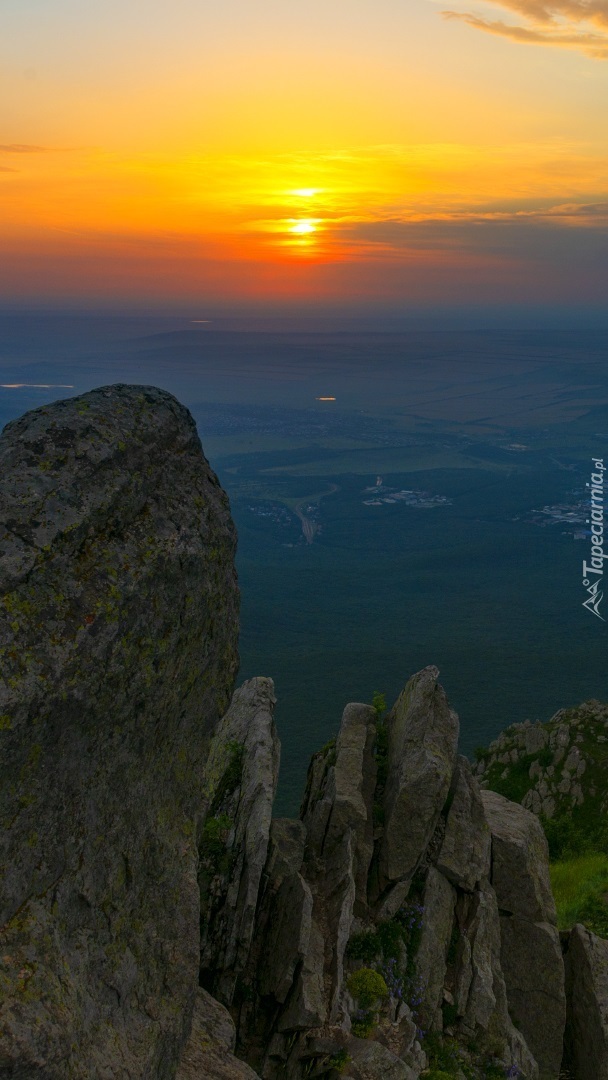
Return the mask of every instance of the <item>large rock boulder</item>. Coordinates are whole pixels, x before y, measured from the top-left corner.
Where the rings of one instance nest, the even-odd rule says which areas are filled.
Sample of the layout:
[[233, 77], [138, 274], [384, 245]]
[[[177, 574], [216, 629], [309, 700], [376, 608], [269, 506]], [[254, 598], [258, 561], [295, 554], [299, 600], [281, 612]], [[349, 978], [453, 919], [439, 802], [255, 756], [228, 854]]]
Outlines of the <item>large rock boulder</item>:
[[568, 1005], [568, 1021], [566, 1043], [567, 1058], [574, 1080], [608, 1080], [608, 941], [598, 937], [578, 923], [573, 929], [567, 942], [566, 967]]
[[423, 898], [423, 916], [420, 943], [415, 959], [415, 969], [421, 996], [420, 1013], [424, 1030], [441, 1030], [442, 1026], [441, 1008], [443, 1000], [443, 991], [447, 968], [447, 957], [452, 935], [456, 897], [455, 891], [443, 875], [432, 867], [428, 871]]
[[456, 757], [459, 727], [457, 715], [450, 709], [445, 693], [437, 681], [438, 673], [437, 667], [427, 667], [410, 679], [388, 717], [388, 775], [385, 793], [385, 826], [380, 853], [380, 889], [386, 891], [392, 883], [403, 882], [405, 886], [400, 895], [404, 895], [419, 863], [434, 833], [449, 792]]
[[437, 863], [437, 867], [453, 885], [470, 892], [474, 890], [476, 884], [489, 875], [491, 838], [478, 783], [472, 774], [468, 759], [459, 756], [453, 778], [451, 791], [452, 801], [447, 815], [446, 826]]
[[306, 831], [301, 821], [286, 819], [274, 819], [271, 829], [271, 845], [265, 873], [267, 885], [258, 914], [256, 930], [261, 945], [254, 959], [256, 966], [255, 972], [261, 996], [273, 999], [273, 1004], [283, 1004], [291, 988], [297, 967], [303, 963], [309, 950], [313, 901], [310, 888], [300, 873], [303, 859]]
[[344, 952], [350, 935], [357, 900], [361, 911], [366, 909], [368, 872], [373, 850], [373, 797], [376, 769], [373, 753], [376, 713], [370, 705], [354, 703], [346, 706], [335, 747], [324, 755], [322, 770], [318, 765], [317, 759], [313, 759], [302, 815], [307, 831], [304, 872], [314, 895], [312, 942], [316, 925], [319, 938], [324, 941], [326, 1004], [320, 1016], [334, 1023], [341, 1017]]
[[262, 877], [268, 853], [272, 808], [278, 781], [280, 746], [273, 718], [275, 699], [272, 679], [259, 677], [248, 681], [235, 691], [229, 710], [222, 719], [214, 736], [204, 774], [205, 818], [200, 848], [201, 864], [199, 874], [203, 899], [202, 910], [201, 971], [203, 983], [227, 1005], [232, 1002], [238, 977], [244, 972], [249, 957]]
[[[524, 991], [537, 1013], [543, 994], [555, 999], [564, 968], [554, 964], [555, 929], [548, 886], [546, 852], [522, 809], [503, 800], [494, 810], [499, 819], [490, 829], [484, 798], [465, 758], [455, 759], [456, 720], [436, 682], [437, 669], [427, 669], [410, 681], [410, 693], [402, 696], [407, 722], [401, 743], [406, 762], [398, 760], [399, 707], [385, 729], [370, 706], [355, 704], [345, 708], [339, 733], [311, 761], [300, 821], [281, 819], [270, 824], [267, 860], [259, 881], [254, 928], [239, 994], [232, 999], [233, 1016], [238, 1017], [238, 1050], [265, 1080], [287, 1080], [336, 1075], [339, 1068], [353, 1080], [384, 1080], [388, 1075], [411, 1080], [437, 1069], [444, 1050], [461, 1072], [481, 1080], [487, 1067], [539, 1080], [539, 1067], [523, 1034], [512, 1022], [510, 990], [519, 1009]], [[404, 844], [410, 846], [405, 878], [396, 878], [376, 905], [379, 855], [392, 817], [382, 825], [380, 810], [390, 776], [401, 784], [393, 792]], [[520, 967], [530, 966], [520, 950], [531, 941], [537, 963], [524, 987], [509, 968], [509, 984], [503, 973], [502, 924], [508, 918], [519, 934], [512, 948], [520, 951]], [[367, 980], [375, 972], [384, 978], [386, 994], [373, 1001], [357, 996], [351, 974]], [[225, 791], [225, 764], [215, 766], [215, 746], [227, 737], [222, 724], [208, 763], [217, 791]], [[554, 1002], [549, 1001], [548, 1018], [561, 1057], [561, 1034]], [[241, 886], [226, 909], [229, 922], [246, 890]], [[411, 775], [420, 799], [422, 821], [406, 784]], [[494, 872], [502, 903], [490, 880], [492, 837], [496, 846]], [[226, 853], [231, 852], [232, 818], [226, 825]], [[518, 884], [511, 896], [507, 857]], [[267, 808], [269, 784], [257, 792]], [[428, 1046], [419, 1044], [420, 1029], [429, 1035]], [[390, 759], [384, 758], [387, 733]]]
[[299, 1078], [303, 1061], [317, 1054], [300, 1035], [328, 1024], [349, 1026], [344, 984], [345, 952], [352, 930], [356, 910], [367, 912], [367, 878], [373, 851], [373, 799], [376, 771], [374, 752], [376, 712], [370, 705], [354, 703], [345, 707], [338, 737], [312, 758], [300, 821], [275, 823], [266, 876], [267, 886], [258, 909], [256, 940], [261, 956], [256, 979], [261, 998], [257, 1026], [265, 1016], [267, 1052], [261, 1070], [264, 1078]]
[[199, 902], [196, 841], [203, 769], [211, 733], [228, 704], [237, 664], [237, 590], [234, 567], [235, 535], [226, 498], [203, 455], [192, 417], [171, 395], [150, 387], [112, 386], [37, 410], [8, 425], [0, 438], [0, 658], [1, 819], [0, 848], [0, 1073], [30, 1080], [171, 1078], [188, 1032], [196, 988], [199, 956]]
[[336, 746], [336, 760], [334, 778], [333, 806], [323, 847], [331, 845], [333, 838], [338, 838], [348, 829], [353, 835], [353, 872], [355, 887], [355, 911], [360, 914], [365, 913], [367, 906], [367, 878], [373, 852], [373, 799], [376, 780], [376, 764], [374, 756], [374, 748], [376, 733], [374, 708], [364, 704], [350, 704], [345, 708]]
[[374, 1041], [351, 1038], [346, 1045], [348, 1057], [344, 1070], [345, 1080], [418, 1080], [420, 1070], [412, 1068], [383, 1045]]
[[488, 880], [483, 879], [473, 894], [465, 892], [460, 895], [457, 907], [457, 939], [451, 983], [454, 989], [454, 999], [459, 1031], [466, 1037], [480, 1037], [482, 1042], [490, 1040], [499, 1051], [503, 1061], [509, 1068], [514, 1066], [529, 1080], [538, 1080], [538, 1066], [522, 1034], [515, 1028], [510, 1017], [506, 986], [501, 964], [501, 929], [498, 905], [495, 892]]
[[226, 1008], [206, 992], [203, 988], [199, 988], [195, 1002], [191, 1032], [174, 1080], [258, 1080], [258, 1075], [245, 1063], [234, 1056], [236, 1037], [235, 1026]]
[[560, 1071], [566, 1011], [564, 966], [556, 923], [556, 910], [550, 884], [547, 840], [539, 821], [531, 812], [491, 791], [483, 791], [482, 798], [492, 837], [492, 884], [497, 895], [501, 927], [501, 959], [511, 1016], [523, 1034], [538, 1064], [540, 1080], [557, 1080]]

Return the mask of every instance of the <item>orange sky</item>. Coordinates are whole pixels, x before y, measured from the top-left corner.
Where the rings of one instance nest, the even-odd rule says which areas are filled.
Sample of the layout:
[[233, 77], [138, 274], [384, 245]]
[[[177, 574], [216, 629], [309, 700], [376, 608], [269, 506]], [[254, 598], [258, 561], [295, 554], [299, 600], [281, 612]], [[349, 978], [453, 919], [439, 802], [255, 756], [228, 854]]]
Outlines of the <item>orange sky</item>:
[[0, 303], [142, 304], [225, 310], [244, 304], [402, 307], [448, 303], [602, 304], [607, 286], [605, 247], [608, 219], [608, 20], [574, 0], [545, 6], [525, 0], [482, 3], [472, 15], [466, 4], [453, 4], [448, 15], [428, 0], [310, 0], [305, 9], [288, 0], [229, 0], [213, 13], [192, 0], [133, 0], [128, 6], [111, 0], [92, 12], [73, 0], [24, 0], [17, 12], [0, 12], [0, 199]]

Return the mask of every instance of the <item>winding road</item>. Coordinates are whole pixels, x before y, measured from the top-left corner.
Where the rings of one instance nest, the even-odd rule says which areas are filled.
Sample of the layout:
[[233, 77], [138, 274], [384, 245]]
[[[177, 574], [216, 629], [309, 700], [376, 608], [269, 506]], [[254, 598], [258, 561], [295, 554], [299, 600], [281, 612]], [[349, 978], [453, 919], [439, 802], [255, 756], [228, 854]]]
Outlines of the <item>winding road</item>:
[[326, 492], [312, 496], [308, 496], [298, 501], [293, 508], [294, 513], [298, 516], [301, 522], [303, 534], [307, 543], [312, 544], [315, 536], [319, 528], [319, 523], [306, 516], [301, 508], [305, 505], [313, 502], [317, 502], [321, 499], [339, 490], [338, 485], [331, 484]]

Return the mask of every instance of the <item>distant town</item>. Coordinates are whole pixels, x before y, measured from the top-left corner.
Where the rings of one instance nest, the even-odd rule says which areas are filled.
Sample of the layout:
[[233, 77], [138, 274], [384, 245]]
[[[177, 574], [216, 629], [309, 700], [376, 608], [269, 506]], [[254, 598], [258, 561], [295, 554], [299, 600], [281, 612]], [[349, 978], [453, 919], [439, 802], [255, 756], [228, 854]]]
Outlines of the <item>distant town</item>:
[[432, 494], [426, 491], [410, 489], [402, 489], [398, 490], [390, 488], [384, 485], [382, 477], [378, 476], [375, 484], [363, 490], [368, 497], [362, 500], [364, 505], [373, 506], [401, 503], [419, 508], [428, 508], [451, 505], [453, 500], [445, 496]]
[[287, 525], [292, 524], [294, 515], [287, 509], [283, 506], [277, 503], [272, 503], [262, 503], [250, 504], [246, 507], [251, 513], [259, 517], [267, 518], [280, 525]]
[[[517, 517], [512, 520], [522, 520], [540, 527], [546, 527], [551, 525], [560, 524], [569, 526], [563, 532], [568, 535], [572, 535], [576, 539], [584, 539], [588, 534], [589, 530], [584, 527], [588, 523], [589, 505], [588, 499], [580, 498], [575, 502], [568, 502], [546, 505], [539, 509], [534, 509], [522, 518]], [[577, 496], [583, 495], [581, 491], [573, 491], [570, 495]]]

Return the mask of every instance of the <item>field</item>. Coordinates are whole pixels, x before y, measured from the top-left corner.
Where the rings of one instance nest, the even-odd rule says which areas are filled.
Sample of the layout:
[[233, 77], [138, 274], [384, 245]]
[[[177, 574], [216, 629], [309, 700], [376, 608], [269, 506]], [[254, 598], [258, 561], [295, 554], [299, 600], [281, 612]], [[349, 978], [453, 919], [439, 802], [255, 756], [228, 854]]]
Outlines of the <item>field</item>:
[[[467, 753], [513, 721], [542, 717], [589, 697], [608, 698], [605, 624], [582, 608], [581, 563], [589, 547], [572, 526], [541, 513], [544, 506], [581, 504], [593, 455], [608, 455], [608, 334], [502, 333], [304, 334], [194, 330], [180, 320], [23, 320], [0, 317], [1, 383], [72, 384], [73, 390], [26, 387], [0, 390], [1, 421], [55, 398], [117, 381], [163, 385], [193, 410], [206, 453], [228, 492], [239, 534], [238, 567], [242, 592], [241, 678], [262, 674], [274, 676], [278, 695], [277, 719], [283, 747], [278, 813], [296, 811], [310, 754], [334, 734], [347, 701], [370, 701], [376, 689], [394, 699], [411, 673], [433, 662], [461, 719], [461, 747]], [[404, 489], [447, 500], [442, 505], [411, 505], [395, 500], [369, 506], [380, 477], [386, 500]]]
[[[548, 716], [559, 707], [593, 696], [608, 696], [608, 680], [601, 657], [604, 644], [593, 622], [581, 618], [577, 544], [553, 525], [541, 528], [517, 518], [540, 502], [536, 475], [501, 476], [488, 471], [451, 470], [424, 473], [424, 488], [453, 499], [452, 504], [423, 510], [402, 505], [364, 506], [361, 488], [375, 477], [334, 476], [339, 490], [324, 499], [320, 507], [321, 533], [310, 546], [300, 541], [296, 522], [291, 528], [252, 514], [248, 502], [234, 497], [233, 508], [240, 536], [239, 570], [243, 594], [242, 675], [274, 674], [280, 702], [278, 717], [284, 747], [282, 777], [285, 806], [294, 807], [309, 755], [336, 731], [343, 706], [350, 700], [370, 701], [376, 689], [394, 699], [410, 674], [429, 663], [437, 664], [452, 702], [461, 715], [463, 749], [469, 752], [515, 720]], [[542, 493], [542, 502], [564, 496], [564, 474], [555, 472]], [[391, 487], [419, 487], [420, 473], [383, 477]]]

